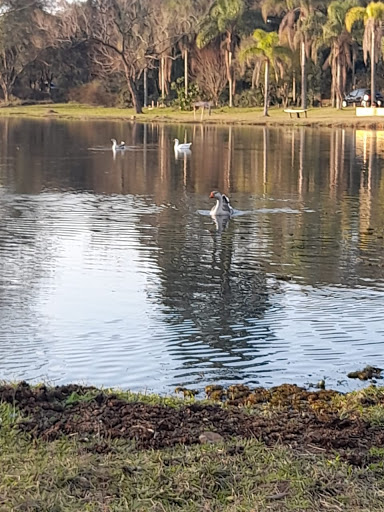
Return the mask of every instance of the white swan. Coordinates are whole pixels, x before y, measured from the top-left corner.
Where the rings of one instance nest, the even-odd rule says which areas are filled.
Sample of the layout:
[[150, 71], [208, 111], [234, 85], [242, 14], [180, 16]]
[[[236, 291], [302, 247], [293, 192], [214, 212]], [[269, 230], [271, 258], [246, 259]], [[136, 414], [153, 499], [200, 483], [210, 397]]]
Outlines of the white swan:
[[178, 138], [174, 139], [174, 150], [177, 151], [189, 150], [192, 143], [184, 143], [180, 144]]
[[126, 148], [125, 142], [123, 141], [119, 144], [118, 145], [116, 139], [111, 139], [112, 145], [112, 149], [113, 151], [120, 150], [125, 150]]
[[210, 214], [213, 216], [225, 216], [229, 217], [232, 216], [234, 210], [230, 204], [229, 200], [227, 196], [217, 191], [212, 191], [209, 197], [217, 200], [216, 205], [211, 209]]

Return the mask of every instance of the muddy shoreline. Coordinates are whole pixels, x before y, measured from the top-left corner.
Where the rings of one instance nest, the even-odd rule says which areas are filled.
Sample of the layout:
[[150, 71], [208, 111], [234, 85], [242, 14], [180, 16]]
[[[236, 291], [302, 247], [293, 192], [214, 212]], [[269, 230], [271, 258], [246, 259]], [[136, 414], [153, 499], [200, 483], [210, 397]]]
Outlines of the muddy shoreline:
[[133, 441], [138, 450], [157, 449], [179, 445], [191, 445], [200, 443], [202, 434], [207, 431], [219, 434], [224, 441], [232, 438], [243, 439], [257, 439], [269, 446], [278, 444], [313, 452], [319, 451], [330, 452], [336, 451], [352, 465], [363, 466], [370, 462], [369, 451], [371, 447], [384, 445], [384, 430], [363, 414], [365, 408], [382, 407], [384, 403], [384, 391], [366, 394], [362, 392], [354, 394], [353, 405], [343, 406], [343, 400], [349, 396], [331, 390], [308, 391], [295, 385], [282, 385], [269, 390], [258, 388], [226, 402], [226, 404], [195, 400], [187, 398], [169, 406], [165, 400], [160, 404], [147, 403], [139, 399], [128, 399], [122, 394], [76, 385], [60, 386], [49, 388], [44, 385], [33, 387], [22, 381], [16, 385], [4, 385], [0, 387], [0, 401], [14, 406], [18, 416], [16, 424], [18, 429], [34, 438], [50, 442], [65, 436], [75, 436], [80, 440], [95, 439], [97, 448], [101, 452], [110, 445], [104, 441], [112, 439], [125, 439]]
[[184, 387], [184, 398], [133, 394], [128, 391], [106, 390], [74, 385], [51, 387], [22, 383], [0, 385], [0, 509], [5, 512], [69, 511], [87, 510], [97, 512], [132, 510], [147, 512], [254, 512], [258, 511], [287, 512], [294, 510], [305, 512], [354, 512], [384, 510], [384, 388], [369, 386], [364, 390], [343, 394], [328, 390], [308, 391], [293, 385], [251, 389], [241, 384], [223, 390], [214, 385], [208, 387], [209, 400], [196, 401]]

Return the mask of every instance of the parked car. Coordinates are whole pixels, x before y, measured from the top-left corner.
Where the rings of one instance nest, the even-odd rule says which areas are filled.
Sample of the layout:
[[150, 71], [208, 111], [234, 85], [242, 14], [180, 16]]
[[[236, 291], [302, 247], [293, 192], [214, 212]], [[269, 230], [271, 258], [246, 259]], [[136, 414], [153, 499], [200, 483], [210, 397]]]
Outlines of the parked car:
[[[371, 91], [368, 89], [357, 89], [352, 91], [343, 98], [342, 104], [343, 108], [354, 104], [359, 106], [367, 107], [371, 105]], [[375, 97], [376, 95], [376, 102], [375, 102], [377, 106], [384, 106], [384, 98], [380, 92], [376, 92]]]

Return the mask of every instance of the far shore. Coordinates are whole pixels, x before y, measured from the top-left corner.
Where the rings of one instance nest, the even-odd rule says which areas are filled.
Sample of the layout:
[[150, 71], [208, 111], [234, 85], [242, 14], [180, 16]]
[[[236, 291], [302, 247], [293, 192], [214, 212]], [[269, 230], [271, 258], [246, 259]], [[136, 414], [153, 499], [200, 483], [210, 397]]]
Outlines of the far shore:
[[263, 116], [262, 108], [237, 108], [221, 107], [213, 109], [210, 116], [206, 110], [202, 118], [201, 111], [181, 111], [175, 107], [155, 108], [151, 109], [145, 108], [142, 114], [135, 114], [134, 110], [130, 108], [97, 107], [88, 105], [69, 103], [67, 104], [44, 104], [5, 106], [0, 108], [0, 117], [79, 120], [112, 120], [119, 121], [161, 123], [205, 124], [257, 126], [288, 126], [325, 127], [330, 128], [335, 127], [361, 129], [384, 130], [384, 116], [375, 116], [357, 117], [355, 108], [351, 107], [340, 110], [329, 107], [308, 108], [307, 117], [292, 115], [292, 117], [281, 108], [270, 108], [268, 117]]

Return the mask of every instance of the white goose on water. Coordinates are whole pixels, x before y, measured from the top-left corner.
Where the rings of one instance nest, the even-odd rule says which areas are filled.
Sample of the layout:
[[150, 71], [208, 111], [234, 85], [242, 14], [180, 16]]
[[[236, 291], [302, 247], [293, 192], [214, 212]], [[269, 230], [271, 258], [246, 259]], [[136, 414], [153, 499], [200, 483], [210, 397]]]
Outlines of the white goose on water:
[[120, 150], [125, 150], [126, 148], [125, 142], [123, 141], [119, 144], [118, 145], [116, 139], [111, 139], [112, 145], [112, 149], [113, 151]]
[[230, 204], [229, 199], [226, 195], [221, 193], [217, 191], [212, 191], [209, 198], [216, 199], [216, 205], [211, 209], [210, 214], [213, 216], [224, 216], [231, 217], [234, 211]]
[[174, 150], [177, 151], [181, 151], [190, 150], [190, 145], [191, 147], [192, 143], [181, 143], [180, 145], [178, 138], [174, 139]]

